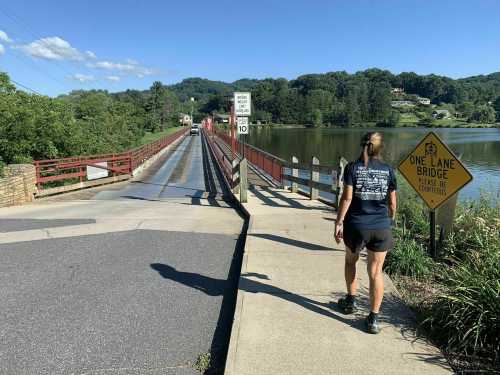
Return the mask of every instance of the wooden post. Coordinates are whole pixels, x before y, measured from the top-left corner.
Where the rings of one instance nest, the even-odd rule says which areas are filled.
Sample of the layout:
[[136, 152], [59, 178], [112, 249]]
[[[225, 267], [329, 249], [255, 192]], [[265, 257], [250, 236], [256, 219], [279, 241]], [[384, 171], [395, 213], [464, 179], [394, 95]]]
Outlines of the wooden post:
[[[456, 205], [457, 205], [458, 192], [452, 196], [442, 205], [437, 209], [437, 214], [436, 221], [438, 225], [443, 231], [443, 239], [446, 239], [452, 231]], [[440, 240], [440, 245], [442, 245], [441, 242]]]
[[338, 209], [343, 192], [343, 186], [344, 172], [348, 162], [343, 156], [339, 160], [339, 165], [337, 173], [337, 178], [336, 199], [336, 208]]
[[315, 157], [313, 157], [311, 163], [311, 170], [309, 183], [310, 187], [310, 199], [313, 200], [317, 200], [319, 195], [319, 193], [318, 188], [317, 188], [314, 183], [319, 181], [319, 170], [315, 167], [320, 164], [319, 163], [319, 159]]
[[239, 166], [240, 188], [240, 202], [243, 203], [247, 203], [248, 182], [247, 177], [247, 159], [243, 158], [240, 162]]
[[[298, 177], [299, 175], [298, 170], [299, 169], [295, 168], [295, 164], [298, 164], [299, 161], [297, 157], [293, 156], [292, 157], [292, 176], [294, 177]], [[296, 193], [297, 193], [298, 189], [298, 183], [294, 181], [292, 181], [291, 186], [291, 192]]]

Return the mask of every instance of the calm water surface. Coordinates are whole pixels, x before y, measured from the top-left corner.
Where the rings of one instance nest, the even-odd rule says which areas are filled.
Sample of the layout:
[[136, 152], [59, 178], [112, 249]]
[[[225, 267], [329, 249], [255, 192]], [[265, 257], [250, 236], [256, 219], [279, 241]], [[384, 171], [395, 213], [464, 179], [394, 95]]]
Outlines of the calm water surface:
[[[350, 160], [358, 157], [360, 151], [359, 142], [362, 135], [371, 129], [314, 129], [292, 128], [270, 128], [261, 127], [252, 129], [247, 142], [289, 161], [292, 156], [297, 156], [301, 162], [311, 161], [312, 156], [318, 157], [321, 164], [336, 164], [341, 155]], [[494, 196], [500, 198], [500, 129], [434, 129], [433, 131], [458, 155], [462, 155], [461, 159], [473, 175], [475, 179], [460, 192], [460, 199], [478, 197], [481, 191], [489, 192]], [[395, 167], [429, 131], [428, 129], [408, 128], [402, 129], [373, 129], [383, 132], [386, 146], [383, 155], [383, 159]]]

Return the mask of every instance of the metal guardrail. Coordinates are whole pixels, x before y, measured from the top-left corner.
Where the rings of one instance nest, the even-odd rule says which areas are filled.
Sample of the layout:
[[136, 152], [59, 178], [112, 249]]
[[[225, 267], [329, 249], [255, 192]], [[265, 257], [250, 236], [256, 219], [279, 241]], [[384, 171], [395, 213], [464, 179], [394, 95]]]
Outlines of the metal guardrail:
[[[274, 180], [279, 185], [281, 185], [283, 181], [283, 170], [286, 165], [286, 161], [254, 146], [240, 143], [236, 138], [235, 141], [235, 145], [238, 152], [237, 156], [241, 158], [241, 154], [245, 156], [250, 164], [263, 172]], [[226, 134], [220, 130], [214, 129], [214, 132], [217, 137], [223, 141], [230, 147], [231, 145], [231, 138]]]
[[228, 185], [231, 189], [235, 188], [239, 183], [239, 179], [238, 160], [229, 158], [217, 142], [215, 142], [213, 138], [214, 134], [209, 132], [205, 129], [201, 129], [204, 132], [205, 138], [221, 169], [224, 177]]
[[[297, 158], [293, 157], [291, 161], [287, 161], [251, 145], [241, 143], [235, 138], [235, 147], [237, 151], [236, 157], [241, 158], [243, 154], [250, 164], [271, 178], [279, 185], [283, 186], [285, 181], [290, 182], [292, 191], [305, 193], [312, 199], [320, 199], [337, 207], [343, 190], [343, 173], [348, 161], [341, 156], [337, 165], [321, 165], [318, 159], [314, 157], [310, 164], [299, 163]], [[233, 141], [228, 134], [218, 129], [214, 128], [211, 133], [216, 136], [230, 148]], [[319, 196], [319, 191], [325, 192], [334, 195], [335, 199], [331, 201], [323, 199]], [[320, 182], [320, 174], [331, 176], [331, 183]], [[299, 176], [299, 171], [307, 172], [309, 178], [304, 178]], [[300, 186], [306, 186], [309, 191], [300, 191]]]
[[82, 156], [45, 160], [38, 160], [34, 162], [36, 170], [36, 178], [37, 186], [39, 191], [43, 190], [47, 184], [70, 182], [81, 183], [87, 181], [87, 167], [89, 166], [100, 169], [107, 170], [111, 176], [132, 175], [134, 170], [154, 155], [173, 142], [187, 133], [188, 129], [182, 129], [175, 133], [150, 143], [122, 153]]

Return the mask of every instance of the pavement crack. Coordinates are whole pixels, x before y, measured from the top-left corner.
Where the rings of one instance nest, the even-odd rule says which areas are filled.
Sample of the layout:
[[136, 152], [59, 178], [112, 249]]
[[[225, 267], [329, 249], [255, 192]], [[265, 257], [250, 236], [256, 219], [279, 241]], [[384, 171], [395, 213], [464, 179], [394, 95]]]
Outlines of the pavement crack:
[[140, 229], [140, 228], [144, 222], [146, 220], [142, 220], [138, 222], [135, 227], [134, 230], [136, 230]]
[[44, 231], [45, 233], [49, 239], [53, 239], [53, 236], [51, 234], [49, 229], [42, 229], [43, 233]]

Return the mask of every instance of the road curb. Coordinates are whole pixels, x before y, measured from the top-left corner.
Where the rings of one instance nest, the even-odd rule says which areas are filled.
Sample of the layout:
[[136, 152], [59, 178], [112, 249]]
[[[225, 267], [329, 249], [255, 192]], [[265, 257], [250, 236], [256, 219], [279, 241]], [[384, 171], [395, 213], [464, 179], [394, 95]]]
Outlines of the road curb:
[[243, 204], [234, 193], [231, 193], [238, 210], [242, 213], [245, 218], [246, 223], [246, 231], [244, 228], [244, 236], [245, 240], [243, 248], [241, 252], [242, 259], [240, 271], [238, 278], [237, 293], [230, 338], [226, 360], [224, 375], [230, 375], [234, 373], [234, 365], [236, 358], [241, 321], [243, 306], [244, 295], [245, 295], [244, 291], [240, 291], [241, 274], [246, 272], [248, 257], [246, 250], [247, 244], [246, 239], [253, 226], [253, 218]]

